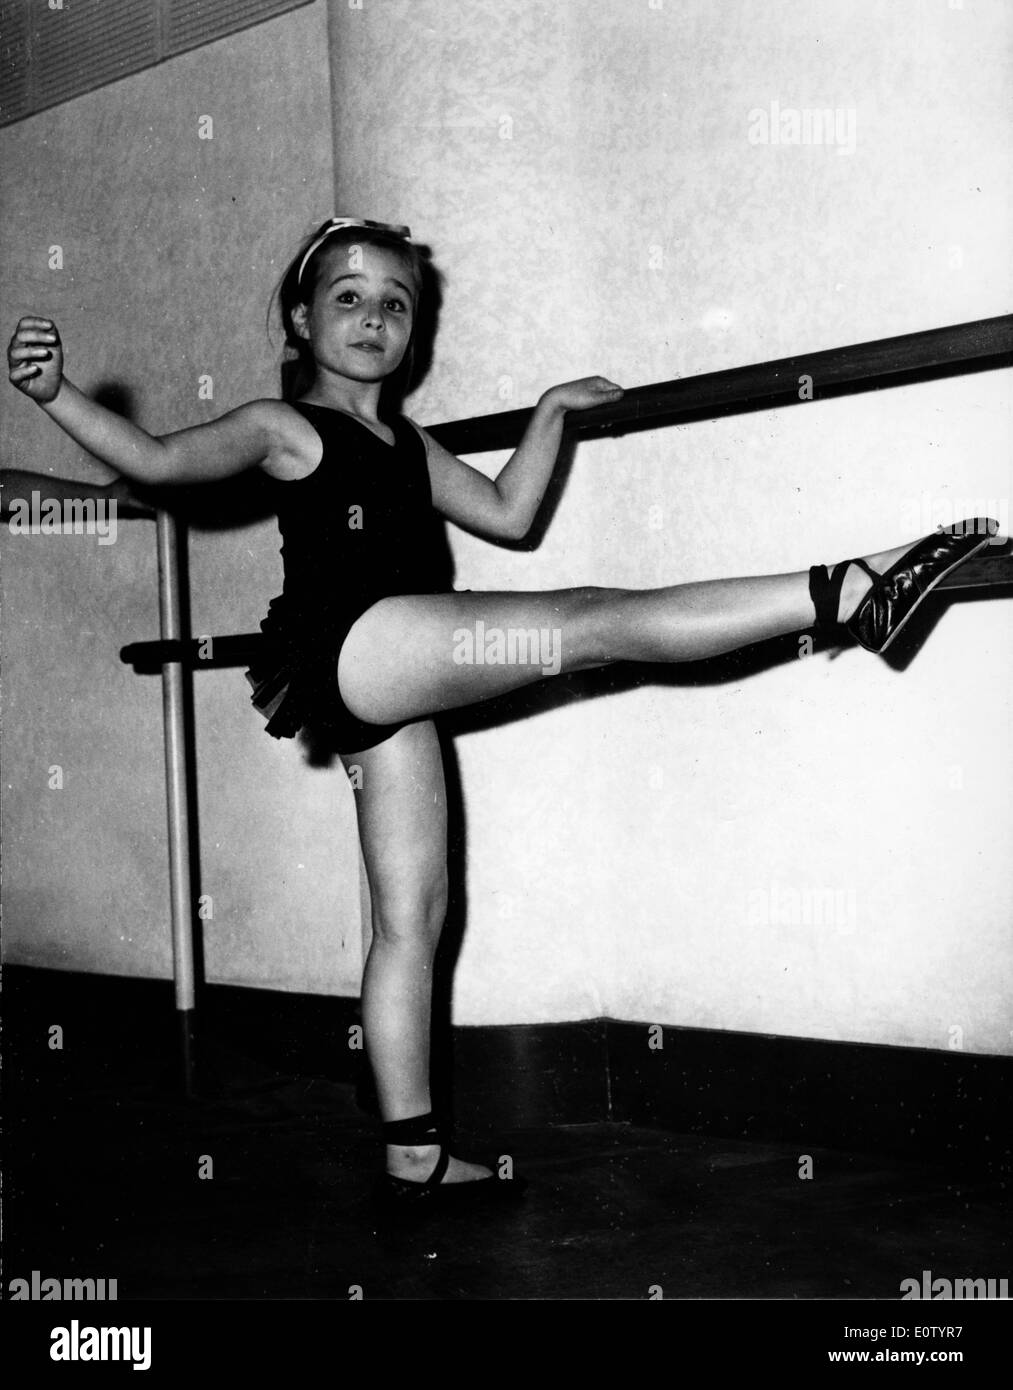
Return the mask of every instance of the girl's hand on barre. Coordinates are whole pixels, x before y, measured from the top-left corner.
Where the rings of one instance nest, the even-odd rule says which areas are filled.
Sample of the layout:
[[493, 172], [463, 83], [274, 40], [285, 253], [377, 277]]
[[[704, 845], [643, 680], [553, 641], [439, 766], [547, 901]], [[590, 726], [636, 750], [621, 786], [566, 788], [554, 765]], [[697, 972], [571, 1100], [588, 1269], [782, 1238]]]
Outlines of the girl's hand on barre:
[[55, 324], [49, 319], [33, 316], [22, 317], [8, 347], [9, 379], [15, 387], [41, 405], [54, 400], [59, 392], [63, 377], [63, 349]]
[[544, 392], [542, 399], [554, 405], [561, 410], [582, 410], [617, 401], [624, 393], [624, 389], [610, 380], [601, 376], [593, 376], [557, 385]]

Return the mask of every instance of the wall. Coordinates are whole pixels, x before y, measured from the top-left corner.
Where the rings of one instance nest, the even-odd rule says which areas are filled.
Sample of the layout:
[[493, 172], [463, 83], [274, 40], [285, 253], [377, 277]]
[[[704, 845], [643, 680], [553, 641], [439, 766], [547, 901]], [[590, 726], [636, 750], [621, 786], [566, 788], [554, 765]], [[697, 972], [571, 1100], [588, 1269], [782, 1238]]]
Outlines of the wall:
[[[999, 4], [834, 4], [655, 3], [393, 0], [356, 9], [332, 0], [336, 178], [348, 207], [410, 224], [448, 274], [433, 371], [408, 407], [425, 422], [529, 404], [552, 383], [600, 372], [631, 385], [1008, 312], [1009, 171], [1001, 145], [1009, 16]], [[1002, 784], [1008, 746], [1009, 600], [950, 605], [920, 656], [902, 674], [858, 649], [699, 686], [649, 684], [596, 698], [529, 701], [529, 716], [457, 739], [469, 817], [468, 928], [456, 984], [461, 1021], [505, 1022], [595, 1015], [876, 1042], [1007, 1052], [1010, 799]], [[1005, 372], [580, 445], [551, 525], [537, 550], [517, 554], [454, 533], [458, 584], [472, 588], [552, 588], [588, 583], [637, 587], [727, 575], [779, 572], [895, 545], [932, 529], [959, 499], [1009, 499], [1009, 381]], [[774, 102], [781, 108], [840, 108], [843, 146], [750, 142]], [[493, 471], [507, 454], [472, 460]]]
[[[769, 4], [579, 0], [324, 1], [0, 132], [9, 181], [2, 272], [8, 318], [38, 306], [60, 318], [79, 385], [127, 384], [142, 424], [169, 430], [274, 389], [274, 354], [263, 333], [264, 303], [292, 243], [333, 204], [332, 155], [338, 208], [405, 222], [431, 243], [448, 282], [432, 372], [407, 407], [423, 423], [528, 404], [551, 383], [601, 371], [629, 385], [1009, 312], [1008, 174], [1001, 142], [1009, 19], [1000, 4]], [[902, 673], [858, 650], [692, 682], [652, 670], [636, 685], [581, 679], [518, 703], [509, 722], [457, 736], [468, 837], [467, 930], [456, 982], [457, 1021], [498, 1023], [597, 1016], [940, 1048], [959, 1036], [969, 1052], [1007, 1052], [1010, 601], [950, 604], [920, 655]], [[638, 586], [800, 568], [916, 538], [962, 499], [1008, 501], [1009, 374], [992, 374], [579, 445], [541, 545], [512, 551], [452, 532], [460, 587]], [[8, 960], [158, 977], [170, 973], [158, 683], [122, 668], [116, 648], [157, 631], [153, 527], [124, 522], [115, 547], [84, 537], [4, 539], [5, 953]], [[209, 978], [292, 990], [355, 993], [359, 966], [359, 890], [350, 798], [340, 770], [308, 768], [300, 748], [267, 740], [237, 671], [201, 674], [197, 682], [204, 878], [216, 915], [206, 929]], [[192, 538], [195, 631], [253, 629], [281, 579], [274, 528], [267, 524]], [[6, 465], [80, 477], [106, 477], [24, 402], [9, 398], [2, 438]], [[855, 110], [855, 149], [749, 142], [750, 113], [772, 105]], [[61, 279], [45, 269], [45, 248], [59, 240], [69, 251]], [[214, 373], [215, 402], [196, 400], [195, 378]], [[835, 895], [829, 918], [803, 896], [821, 888]], [[215, 140], [197, 143], [196, 116], [214, 114]], [[44, 787], [53, 762], [68, 770], [63, 793]]]

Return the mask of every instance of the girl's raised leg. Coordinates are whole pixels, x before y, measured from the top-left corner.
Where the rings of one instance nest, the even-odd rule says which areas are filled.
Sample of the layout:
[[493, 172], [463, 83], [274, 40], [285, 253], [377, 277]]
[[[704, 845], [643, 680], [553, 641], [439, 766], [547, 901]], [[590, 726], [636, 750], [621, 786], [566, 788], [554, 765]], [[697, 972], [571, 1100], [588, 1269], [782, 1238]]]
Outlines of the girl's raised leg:
[[[355, 792], [359, 832], [371, 893], [373, 935], [364, 970], [361, 998], [364, 1038], [384, 1122], [412, 1117], [430, 1112], [430, 1034], [433, 962], [447, 908], [446, 798], [441, 748], [431, 721], [414, 722], [377, 747], [341, 757], [346, 766], [357, 764], [361, 769], [361, 786]], [[423, 1182], [433, 1169], [439, 1154], [438, 1146], [387, 1146], [387, 1170], [399, 1177]], [[444, 1183], [487, 1177], [489, 1169], [451, 1159]]]
[[[675, 662], [698, 660], [811, 626], [815, 619], [807, 571], [788, 574], [698, 582], [650, 590], [583, 588], [543, 592], [472, 592], [391, 597], [380, 600], [356, 621], [342, 648], [337, 675], [344, 700], [359, 719], [379, 723], [419, 718], [503, 694], [549, 676], [622, 661]], [[838, 617], [849, 618], [873, 581], [854, 564], [846, 572]], [[910, 545], [867, 557], [878, 574], [910, 549]]]

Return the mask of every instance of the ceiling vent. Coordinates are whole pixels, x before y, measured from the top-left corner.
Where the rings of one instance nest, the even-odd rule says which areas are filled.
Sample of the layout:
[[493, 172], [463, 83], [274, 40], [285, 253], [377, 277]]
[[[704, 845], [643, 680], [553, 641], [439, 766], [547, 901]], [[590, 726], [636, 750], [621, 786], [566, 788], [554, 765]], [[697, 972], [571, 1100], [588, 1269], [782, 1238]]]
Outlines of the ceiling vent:
[[177, 54], [211, 42], [311, 2], [307, 0], [0, 0], [0, 125], [6, 125], [157, 64]]

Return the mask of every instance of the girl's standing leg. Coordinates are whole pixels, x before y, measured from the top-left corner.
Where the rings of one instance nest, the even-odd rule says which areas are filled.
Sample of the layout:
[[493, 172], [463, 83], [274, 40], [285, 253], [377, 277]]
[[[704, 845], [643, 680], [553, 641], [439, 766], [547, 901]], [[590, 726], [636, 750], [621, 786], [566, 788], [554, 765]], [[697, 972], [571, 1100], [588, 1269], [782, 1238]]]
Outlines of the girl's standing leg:
[[[435, 728], [429, 720], [409, 725], [375, 748], [341, 756], [346, 767], [356, 763], [361, 769], [361, 786], [355, 792], [359, 831], [371, 894], [373, 935], [363, 974], [362, 1005], [364, 1037], [384, 1121], [413, 1117], [431, 1110], [429, 1066], [433, 963], [447, 908], [447, 816], [442, 754]], [[431, 1173], [440, 1151], [437, 1146], [388, 1146], [386, 1169], [400, 1177], [421, 1181]], [[444, 1183], [487, 1177], [489, 1169], [451, 1159]]]

